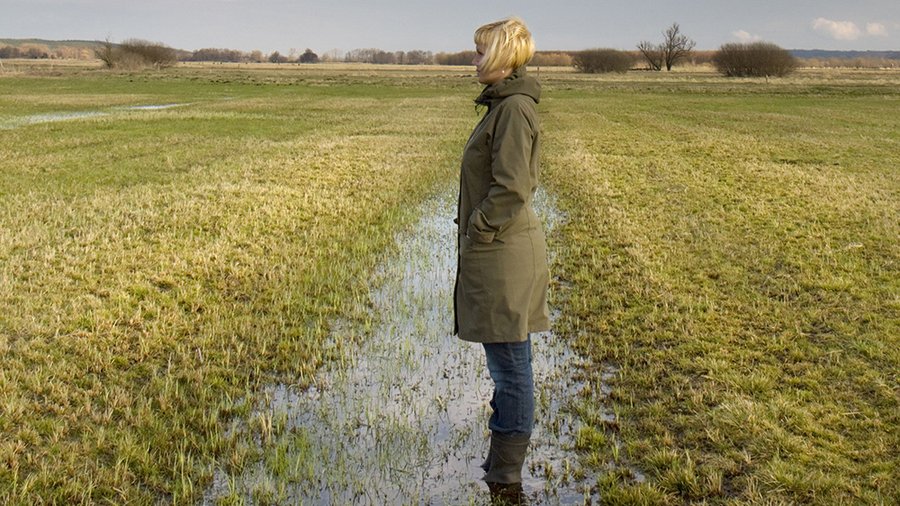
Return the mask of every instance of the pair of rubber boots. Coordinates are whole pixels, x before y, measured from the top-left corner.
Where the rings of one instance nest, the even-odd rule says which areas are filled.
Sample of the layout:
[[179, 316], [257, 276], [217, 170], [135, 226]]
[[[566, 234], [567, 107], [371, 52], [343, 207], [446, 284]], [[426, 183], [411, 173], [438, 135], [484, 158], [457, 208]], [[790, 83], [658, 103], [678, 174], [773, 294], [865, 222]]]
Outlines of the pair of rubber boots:
[[521, 483], [521, 473], [530, 439], [530, 435], [509, 435], [493, 432], [491, 436], [489, 453], [481, 467], [486, 473], [483, 479], [488, 485], [491, 493], [492, 499], [495, 504], [524, 504], [524, 494]]

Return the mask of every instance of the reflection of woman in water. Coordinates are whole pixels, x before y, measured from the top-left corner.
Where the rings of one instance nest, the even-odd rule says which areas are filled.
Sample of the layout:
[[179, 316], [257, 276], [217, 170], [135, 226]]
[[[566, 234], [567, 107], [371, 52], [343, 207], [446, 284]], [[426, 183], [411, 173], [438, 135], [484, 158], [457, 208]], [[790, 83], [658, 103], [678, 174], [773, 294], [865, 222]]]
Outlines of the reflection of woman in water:
[[493, 491], [521, 494], [521, 473], [534, 421], [534, 394], [529, 333], [548, 330], [549, 322], [546, 298], [549, 280], [545, 240], [541, 223], [532, 208], [532, 200], [538, 184], [540, 129], [535, 107], [540, 98], [540, 87], [536, 79], [526, 74], [525, 66], [534, 55], [534, 41], [522, 20], [512, 18], [481, 26], [475, 33], [476, 56], [474, 60], [479, 82], [486, 86], [475, 102], [488, 110], [472, 133], [464, 149], [461, 166], [458, 214], [458, 269], [455, 293], [455, 315], [456, 331], [461, 339], [483, 344], [494, 391], [490, 404], [493, 410], [489, 423], [491, 434], [490, 449], [482, 467], [486, 472], [484, 479]]

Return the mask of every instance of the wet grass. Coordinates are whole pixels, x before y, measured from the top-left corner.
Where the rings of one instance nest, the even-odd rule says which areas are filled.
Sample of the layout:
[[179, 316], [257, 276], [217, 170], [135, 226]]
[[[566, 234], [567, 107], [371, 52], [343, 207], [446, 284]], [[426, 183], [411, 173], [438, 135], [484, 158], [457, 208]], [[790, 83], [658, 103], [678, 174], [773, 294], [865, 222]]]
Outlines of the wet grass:
[[[360, 336], [333, 343], [330, 324], [337, 315], [365, 324], [370, 274], [394, 245], [395, 232], [414, 223], [421, 201], [452, 184], [462, 144], [476, 118], [470, 100], [479, 92], [468, 69], [193, 66], [158, 72], [111, 74], [93, 69], [26, 67], [0, 75], [0, 123], [13, 127], [0, 129], [0, 503], [196, 502], [221, 467], [234, 477], [261, 464], [273, 474], [260, 480], [249, 501], [275, 502], [314, 473], [311, 433], [292, 429], [287, 414], [254, 410], [267, 385], [289, 383], [300, 389], [317, 381], [321, 365], [345, 358]], [[899, 73], [805, 71], [785, 81], [731, 81], [700, 73], [590, 77], [555, 71], [541, 73], [547, 98], [540, 104], [545, 134], [544, 181], [568, 219], [553, 235], [557, 335], [570, 340], [587, 362], [571, 414], [580, 419], [573, 440], [581, 458], [572, 472], [594, 482], [598, 499], [611, 503], [892, 503], [898, 496], [898, 316], [899, 117]], [[87, 112], [104, 115], [30, 124], [22, 117]], [[126, 110], [127, 106], [190, 104], [163, 110]], [[246, 500], [237, 477], [230, 482], [236, 503]]]
[[[343, 355], [320, 371], [312, 388], [286, 384], [268, 386], [254, 408], [247, 426], [236, 426], [247, 434], [246, 440], [263, 458], [244, 467], [222, 465], [202, 504], [259, 502], [317, 504], [490, 504], [490, 492], [480, 479], [484, 473], [478, 465], [487, 453], [489, 404], [492, 387], [481, 346], [462, 342], [452, 336], [452, 297], [456, 263], [454, 216], [456, 202], [452, 191], [445, 191], [443, 196], [421, 207], [419, 221], [398, 236], [396, 252], [381, 262], [371, 279], [372, 293], [368, 316], [355, 324], [342, 320], [332, 326], [332, 343], [351, 340], [361, 345], [343, 348]], [[524, 491], [536, 504], [581, 504], [591, 498], [594, 484], [579, 462], [581, 423], [573, 411], [573, 400], [589, 400], [601, 410], [608, 390], [589, 392], [580, 377], [582, 360], [573, 353], [566, 342], [550, 332], [532, 335], [537, 405], [535, 429], [523, 476]], [[550, 231], [560, 218], [542, 191], [536, 200], [538, 213]], [[298, 478], [297, 467], [306, 474]]]

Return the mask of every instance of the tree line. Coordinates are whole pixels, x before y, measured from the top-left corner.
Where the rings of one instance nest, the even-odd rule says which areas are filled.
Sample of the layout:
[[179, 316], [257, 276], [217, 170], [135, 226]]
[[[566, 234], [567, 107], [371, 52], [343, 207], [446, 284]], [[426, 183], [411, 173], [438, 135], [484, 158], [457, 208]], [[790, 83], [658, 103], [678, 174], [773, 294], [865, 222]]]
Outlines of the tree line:
[[0, 46], [0, 59], [94, 59], [94, 51], [86, 47], [68, 46], [62, 46], [51, 48], [44, 44], [24, 44], [20, 45], [6, 45]]
[[[296, 63], [347, 62], [376, 64], [435, 65], [470, 65], [475, 54], [471, 50], [455, 52], [407, 51], [386, 51], [376, 48], [359, 48], [343, 53], [335, 48], [321, 55], [308, 48], [302, 52], [292, 48], [286, 55], [276, 51], [266, 55], [260, 50], [246, 51], [223, 48], [205, 48], [194, 51], [176, 50], [161, 43], [129, 38], [121, 43], [103, 42], [93, 51], [84, 47], [57, 46], [52, 49], [46, 45], [27, 44], [0, 46], [0, 59], [21, 58], [39, 59], [56, 58], [100, 58], [108, 68], [128, 69], [169, 66], [181, 61], [248, 63]], [[711, 64], [724, 76], [747, 77], [783, 76], [794, 70], [801, 62], [789, 52], [770, 42], [728, 43], [713, 51], [696, 51], [694, 41], [681, 31], [681, 26], [673, 22], [662, 34], [660, 42], [640, 41], [633, 51], [601, 48], [578, 51], [538, 51], [531, 62], [531, 66], [574, 66], [578, 71], [587, 73], [624, 72], [633, 70], [668, 71], [680, 63]], [[806, 58], [804, 62], [807, 66], [854, 67], [898, 67], [898, 60], [879, 54], [879, 58]]]
[[[548, 52], [537, 54], [531, 65], [573, 65], [577, 70], [587, 73], [626, 72], [634, 67], [640, 54], [650, 70], [660, 71], [664, 68], [668, 71], [692, 55], [696, 43], [682, 32], [678, 24], [674, 23], [663, 32], [662, 42], [657, 43], [642, 41], [637, 45], [638, 53], [612, 49], [594, 49], [570, 53]], [[136, 39], [130, 39], [118, 44], [106, 40], [96, 51], [96, 56], [109, 68], [128, 69], [171, 66], [178, 61], [251, 62], [290, 63], [317, 63], [324, 60], [309, 48], [298, 56], [293, 49], [288, 57], [276, 51], [266, 57], [259, 50], [246, 53], [239, 50], [207, 48], [179, 55], [178, 51], [163, 44]], [[785, 76], [797, 67], [797, 60], [787, 51], [772, 43], [756, 42], [747, 44], [732, 43], [723, 45], [709, 59], [724, 76], [742, 77]], [[434, 54], [423, 50], [387, 52], [376, 48], [353, 49], [345, 54], [343, 61], [376, 64], [396, 64], [419, 65], [425, 64], [470, 65], [474, 56], [474, 51]]]
[[[647, 69], [654, 71], [671, 71], [674, 66], [690, 58], [694, 54], [695, 41], [683, 33], [678, 23], [672, 23], [662, 34], [662, 39], [659, 43], [643, 40], [637, 46], [637, 53], [606, 48], [586, 50], [573, 54], [573, 65], [581, 72], [589, 73], [626, 72], [634, 68], [638, 60], [643, 61]], [[709, 56], [709, 60], [722, 75], [729, 77], [753, 77], [786, 76], [798, 67], [799, 62], [790, 52], [773, 43], [760, 41], [749, 43], [729, 43], [723, 45]]]

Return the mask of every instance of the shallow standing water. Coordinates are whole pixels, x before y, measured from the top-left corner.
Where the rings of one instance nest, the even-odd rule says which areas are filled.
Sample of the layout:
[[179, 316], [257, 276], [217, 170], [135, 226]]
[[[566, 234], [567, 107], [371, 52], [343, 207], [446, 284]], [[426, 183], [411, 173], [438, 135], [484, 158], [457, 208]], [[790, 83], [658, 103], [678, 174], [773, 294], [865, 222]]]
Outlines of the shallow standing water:
[[169, 103], [165, 104], [156, 104], [129, 106], [119, 107], [105, 110], [83, 111], [75, 111], [35, 114], [4, 119], [0, 118], [0, 130], [8, 130], [30, 125], [76, 120], [107, 116], [116, 111], [157, 111], [186, 106], [192, 104], [182, 103]]
[[[202, 503], [211, 504], [232, 493], [251, 503], [269, 502], [299, 504], [483, 504], [491, 502], [479, 466], [490, 444], [487, 423], [492, 384], [486, 369], [483, 347], [452, 337], [452, 293], [456, 266], [455, 199], [448, 196], [427, 202], [420, 222], [398, 238], [398, 252], [374, 274], [372, 304], [375, 325], [342, 362], [334, 362], [320, 371], [318, 384], [303, 391], [284, 384], [268, 387], [254, 415], [267, 420], [281, 420], [290, 439], [265, 452], [262, 460], [235, 477], [219, 469]], [[523, 485], [533, 504], [582, 504], [592, 502], [590, 477], [579, 476], [574, 444], [578, 421], [566, 409], [567, 401], [586, 392], [577, 379], [581, 360], [552, 333], [532, 334], [536, 393], [536, 425], [523, 475]], [[541, 194], [534, 205], [549, 232], [560, 217]], [[344, 325], [336, 325], [336, 332], [353, 332]]]

